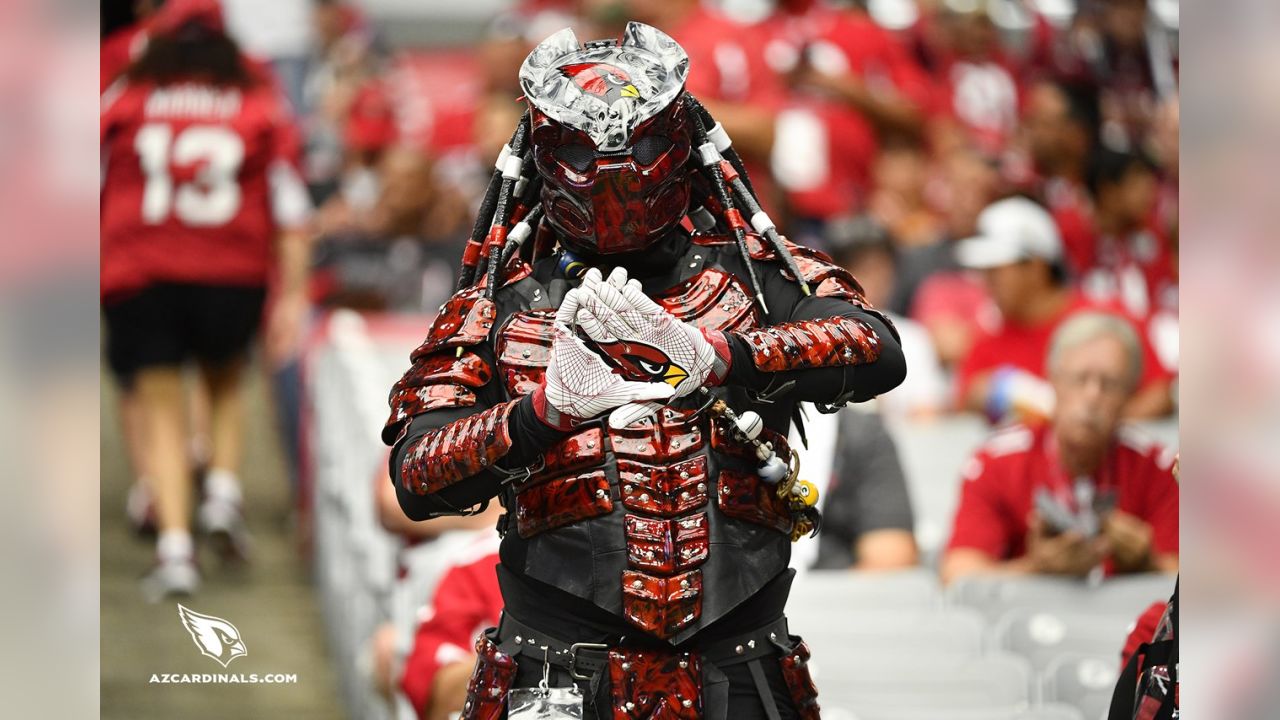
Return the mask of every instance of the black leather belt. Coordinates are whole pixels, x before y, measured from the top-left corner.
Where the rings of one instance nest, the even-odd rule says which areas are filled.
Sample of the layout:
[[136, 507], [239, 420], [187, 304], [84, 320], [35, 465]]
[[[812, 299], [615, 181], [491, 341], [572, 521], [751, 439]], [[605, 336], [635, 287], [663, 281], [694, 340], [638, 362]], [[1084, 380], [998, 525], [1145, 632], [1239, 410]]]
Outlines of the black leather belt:
[[[504, 610], [498, 628], [498, 650], [515, 657], [521, 655], [540, 662], [544, 661], [568, 671], [575, 680], [587, 680], [607, 666], [609, 649], [629, 646], [624, 636], [614, 643], [572, 642], [549, 635], [518, 620]], [[708, 662], [722, 667], [789, 651], [790, 647], [786, 618], [784, 616], [757, 629], [697, 647], [665, 647], [671, 652], [697, 652]]]

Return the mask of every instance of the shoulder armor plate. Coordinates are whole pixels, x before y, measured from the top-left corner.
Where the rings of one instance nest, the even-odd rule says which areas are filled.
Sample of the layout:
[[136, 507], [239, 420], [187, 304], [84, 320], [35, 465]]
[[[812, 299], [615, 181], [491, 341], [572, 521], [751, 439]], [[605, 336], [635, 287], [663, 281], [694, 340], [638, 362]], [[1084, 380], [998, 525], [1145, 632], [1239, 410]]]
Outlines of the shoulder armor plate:
[[427, 355], [442, 349], [479, 344], [486, 338], [495, 318], [496, 310], [494, 302], [482, 296], [482, 288], [472, 287], [458, 292], [447, 301], [434, 321], [425, 340], [409, 357], [414, 362]]
[[708, 268], [656, 298], [657, 302], [679, 320], [689, 322], [697, 327], [726, 331], [747, 329], [759, 324], [758, 312], [749, 292], [737, 277], [719, 268]]
[[550, 358], [555, 310], [551, 309], [538, 309], [515, 313], [499, 332], [496, 347], [496, 352], [502, 380], [509, 396], [518, 397], [532, 393], [541, 382]]

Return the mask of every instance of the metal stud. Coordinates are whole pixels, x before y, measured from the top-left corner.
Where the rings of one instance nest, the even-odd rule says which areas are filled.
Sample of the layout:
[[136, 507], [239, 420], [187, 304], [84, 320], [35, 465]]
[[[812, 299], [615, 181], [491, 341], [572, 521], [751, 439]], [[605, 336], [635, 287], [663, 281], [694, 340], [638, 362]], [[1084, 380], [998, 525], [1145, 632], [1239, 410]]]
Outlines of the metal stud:
[[707, 487], [706, 483], [698, 483], [697, 488], [698, 492], [706, 493]]
[[625, 708], [628, 710], [632, 710], [636, 707], [635, 706], [634, 702], [629, 701], [625, 703]]
[[687, 660], [682, 660], [678, 662], [681, 669], [687, 669], [689, 664]]
[[604, 498], [609, 494], [605, 489], [601, 488], [602, 489], [597, 489], [596, 494], [597, 498]]
[[594, 449], [595, 445], [594, 441], [588, 441], [585, 446], [589, 449]]
[[688, 699], [686, 699], [682, 701], [682, 703], [683, 707], [688, 708], [692, 706], [692, 701]]
[[647, 502], [650, 500], [650, 496], [646, 493], [642, 493], [644, 494], [641, 494], [639, 499], [643, 502]]
[[680, 476], [683, 479], [689, 479], [690, 475], [688, 471], [681, 471]]
[[621, 665], [621, 669], [625, 671], [629, 670], [630, 668], [630, 663], [624, 661]]
[[497, 687], [492, 687], [488, 690], [491, 697], [497, 697], [501, 692], [501, 688]]
[[690, 587], [690, 583], [686, 578], [685, 580], [681, 580], [681, 585], [682, 589], [686, 589]]
[[521, 356], [526, 359], [530, 357], [531, 354], [529, 350], [526, 349], [521, 352]]
[[643, 585], [642, 581], [637, 579], [632, 582], [631, 586], [636, 589], [640, 589]]
[[756, 644], [754, 639], [752, 639], [748, 641], [747, 646], [752, 649], [754, 649]]
[[740, 655], [744, 653], [745, 649], [743, 645], [737, 645], [735, 648], [735, 652]]
[[771, 641], [775, 641], [777, 640], [777, 636], [776, 632], [771, 632], [769, 636]]
[[522, 644], [523, 640], [521, 636], [517, 635], [516, 637], [515, 635], [514, 641], [517, 645]]

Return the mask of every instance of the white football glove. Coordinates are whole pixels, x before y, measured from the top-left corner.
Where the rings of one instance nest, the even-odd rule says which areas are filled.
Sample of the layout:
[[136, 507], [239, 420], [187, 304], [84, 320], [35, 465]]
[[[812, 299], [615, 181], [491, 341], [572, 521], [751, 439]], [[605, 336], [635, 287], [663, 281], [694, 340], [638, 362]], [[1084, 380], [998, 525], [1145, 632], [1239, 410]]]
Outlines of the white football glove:
[[[577, 320], [597, 350], [628, 379], [665, 383], [674, 388], [673, 398], [689, 395], [710, 381], [714, 384], [721, 382], [728, 369], [728, 358], [721, 356], [701, 330], [676, 318], [644, 293], [639, 280], [629, 280], [625, 268], [614, 269], [606, 282], [595, 268], [584, 276]], [[630, 409], [610, 419], [619, 422], [623, 416], [643, 417], [654, 412], [659, 404], [648, 402], [645, 413], [638, 415]]]
[[640, 382], [623, 378], [577, 336], [571, 326], [580, 307], [581, 289], [575, 289], [568, 292], [556, 315], [551, 355], [543, 382], [534, 395], [534, 413], [546, 424], [565, 431], [608, 410], [629, 408], [610, 417], [610, 423], [622, 428], [651, 411], [635, 404], [645, 401], [660, 401], [669, 398], [674, 391], [671, 386], [660, 382]]

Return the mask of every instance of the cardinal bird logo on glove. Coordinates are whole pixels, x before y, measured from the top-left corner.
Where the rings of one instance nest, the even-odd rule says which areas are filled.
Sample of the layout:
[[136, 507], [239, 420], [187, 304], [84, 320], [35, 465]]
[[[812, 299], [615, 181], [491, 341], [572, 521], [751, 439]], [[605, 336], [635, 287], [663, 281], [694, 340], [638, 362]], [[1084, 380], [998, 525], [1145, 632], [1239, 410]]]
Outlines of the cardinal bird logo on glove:
[[604, 63], [589, 62], [564, 65], [559, 71], [572, 80], [580, 88], [586, 92], [601, 98], [609, 105], [624, 97], [638, 99], [640, 96], [628, 73], [615, 65]]
[[621, 370], [625, 377], [632, 380], [652, 382], [665, 382], [674, 387], [689, 376], [687, 370], [671, 360], [666, 353], [656, 347], [635, 341], [617, 341], [597, 344], [614, 366]]
[[225, 668], [234, 659], [247, 655], [247, 648], [238, 630], [232, 623], [216, 616], [206, 615], [193, 611], [179, 604], [178, 611], [183, 624], [202, 653], [218, 662]]

